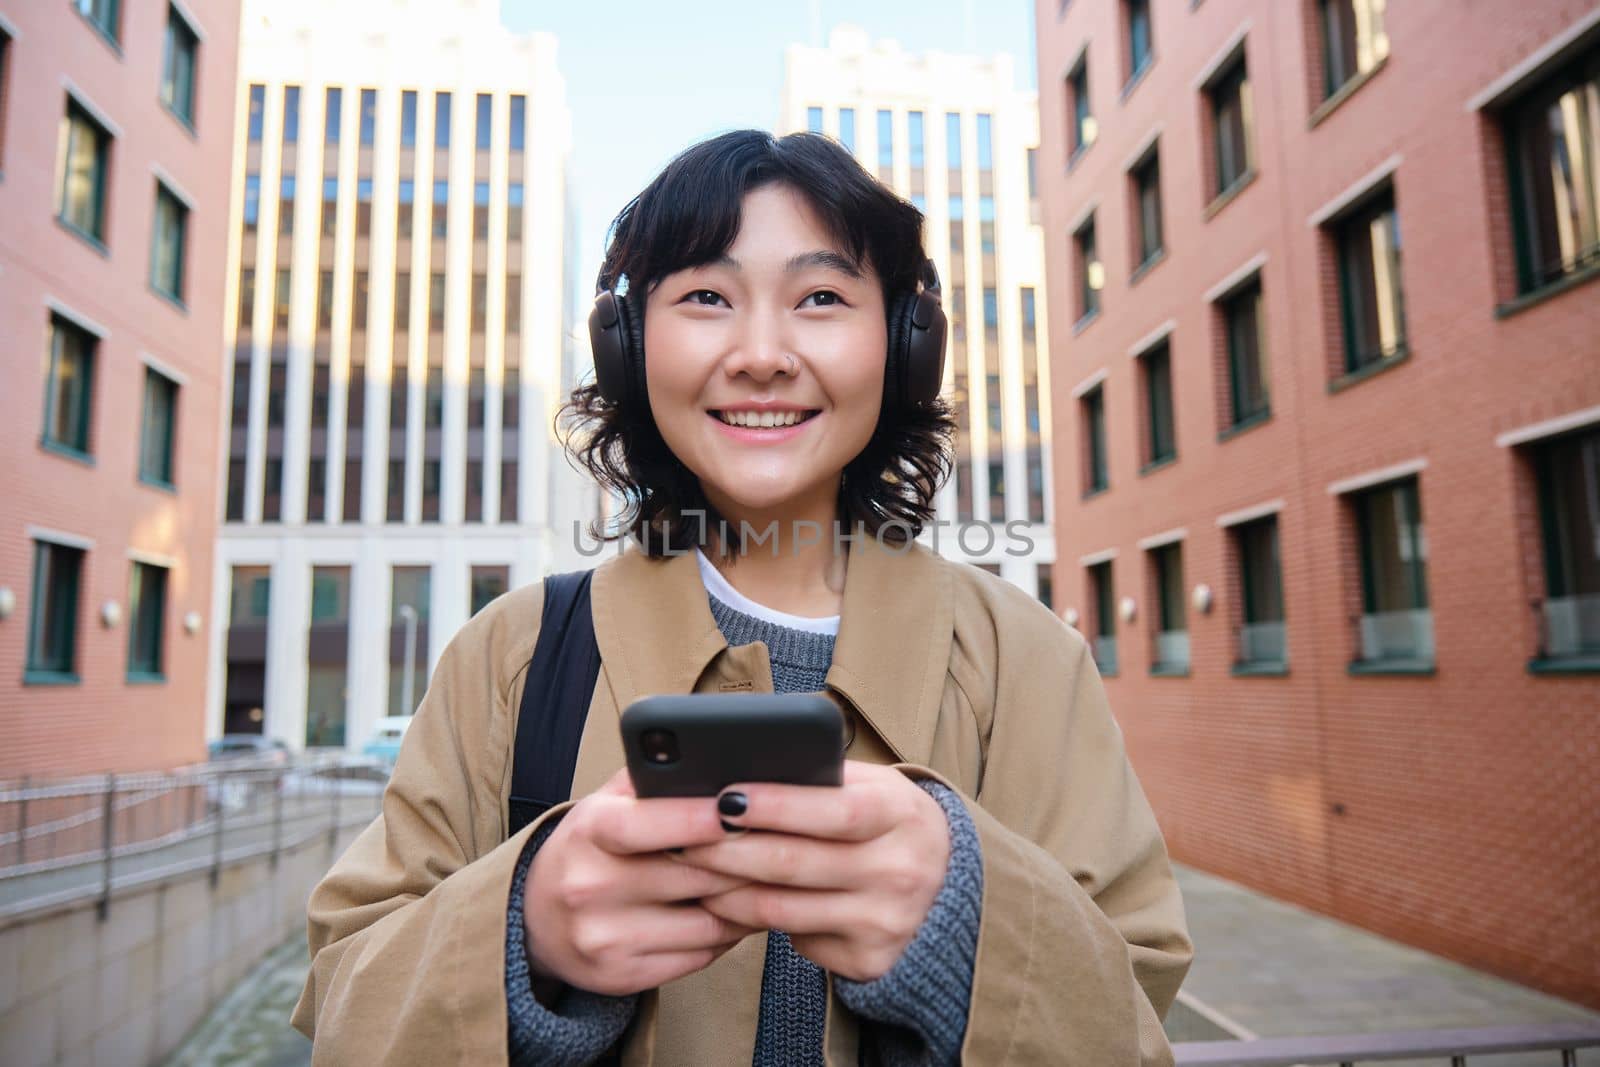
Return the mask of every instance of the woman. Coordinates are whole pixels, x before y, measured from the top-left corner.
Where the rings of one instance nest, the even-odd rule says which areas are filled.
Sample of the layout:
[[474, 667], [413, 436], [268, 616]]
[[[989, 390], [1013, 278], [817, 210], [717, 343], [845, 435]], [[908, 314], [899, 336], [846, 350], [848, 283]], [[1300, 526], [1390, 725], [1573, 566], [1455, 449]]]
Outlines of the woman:
[[[446, 648], [400, 754], [382, 810], [311, 896], [312, 969], [294, 1019], [326, 1062], [588, 1063], [620, 1054], [622, 1062], [690, 1065], [885, 1062], [1147, 1065], [1173, 1061], [1161, 1024], [1193, 956], [1162, 836], [1129, 764], [1083, 639], [1028, 595], [976, 568], [946, 560], [908, 537], [933, 518], [933, 495], [948, 471], [949, 411], [936, 392], [943, 322], [928, 315], [938, 294], [921, 245], [921, 217], [825, 137], [736, 131], [685, 151], [615, 221], [596, 308], [617, 299], [636, 361], [573, 393], [570, 443], [595, 476], [633, 503], [617, 535], [628, 547], [594, 572], [593, 620], [603, 666], [586, 719], [571, 800], [507, 837], [510, 757], [522, 684], [540, 622], [541, 586], [515, 591], [476, 615]], [[828, 692], [850, 724], [845, 781], [837, 790], [744, 783], [713, 799], [636, 799], [627, 783], [616, 717], [644, 694], [742, 690]]]

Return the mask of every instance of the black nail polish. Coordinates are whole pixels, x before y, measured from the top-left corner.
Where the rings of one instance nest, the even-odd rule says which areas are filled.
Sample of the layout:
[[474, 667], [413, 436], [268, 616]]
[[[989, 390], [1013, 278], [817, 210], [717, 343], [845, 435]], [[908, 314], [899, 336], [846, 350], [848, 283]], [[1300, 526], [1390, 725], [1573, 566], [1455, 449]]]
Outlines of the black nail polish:
[[746, 832], [747, 828], [730, 823], [722, 819], [721, 824], [722, 828], [729, 834], [734, 834]]
[[748, 799], [742, 792], [730, 791], [720, 795], [717, 804], [719, 812], [724, 816], [737, 817], [745, 814], [748, 809]]

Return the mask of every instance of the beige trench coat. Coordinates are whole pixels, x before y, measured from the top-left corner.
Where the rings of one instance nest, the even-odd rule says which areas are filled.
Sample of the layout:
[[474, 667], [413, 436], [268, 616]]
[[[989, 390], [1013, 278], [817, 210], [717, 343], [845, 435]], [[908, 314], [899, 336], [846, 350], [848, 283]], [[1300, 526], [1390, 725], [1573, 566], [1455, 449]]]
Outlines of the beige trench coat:
[[[1174, 1062], [1161, 1025], [1193, 958], [1183, 908], [1163, 839], [1131, 766], [1084, 639], [1010, 583], [917, 546], [884, 546], [871, 539], [851, 543], [841, 622], [826, 685], [854, 728], [848, 758], [898, 765], [911, 776], [934, 776], [962, 794], [979, 832], [984, 875], [982, 914], [963, 1063], [1149, 1067]], [[503, 1064], [507, 1061], [505, 966], [507, 900], [514, 867], [528, 836], [571, 806], [562, 804], [507, 840], [513, 736], [523, 683], [540, 622], [542, 587], [536, 584], [501, 597], [470, 620], [446, 648], [403, 745], [378, 816], [315, 888], [308, 907], [312, 967], [292, 1023], [314, 1039], [316, 1064]], [[589, 794], [623, 765], [618, 711], [645, 694], [773, 689], [767, 650], [760, 642], [729, 648], [712, 618], [693, 554], [656, 561], [631, 547], [597, 567], [592, 587], [593, 616], [603, 664], [582, 737], [572, 796]], [[707, 969], [645, 994], [622, 1050], [625, 1064], [749, 1067], [754, 1044], [766, 938], [752, 935]], [[830, 988], [824, 1045], [829, 1065], [857, 1064], [858, 1023]]]

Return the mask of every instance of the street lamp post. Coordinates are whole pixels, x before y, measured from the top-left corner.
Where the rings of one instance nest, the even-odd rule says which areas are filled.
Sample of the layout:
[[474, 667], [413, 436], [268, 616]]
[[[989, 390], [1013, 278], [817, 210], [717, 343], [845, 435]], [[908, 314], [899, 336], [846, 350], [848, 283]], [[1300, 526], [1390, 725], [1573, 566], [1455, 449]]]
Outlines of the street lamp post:
[[401, 692], [402, 696], [402, 714], [409, 715], [413, 713], [415, 649], [417, 626], [417, 612], [410, 604], [400, 605], [399, 613], [405, 628], [405, 641]]

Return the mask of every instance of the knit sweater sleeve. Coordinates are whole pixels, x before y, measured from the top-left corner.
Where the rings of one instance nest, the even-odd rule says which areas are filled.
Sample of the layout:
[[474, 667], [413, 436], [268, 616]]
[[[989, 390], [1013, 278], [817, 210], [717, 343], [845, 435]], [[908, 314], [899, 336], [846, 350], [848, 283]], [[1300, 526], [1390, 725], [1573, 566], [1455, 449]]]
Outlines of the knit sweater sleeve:
[[878, 1061], [890, 1067], [958, 1064], [967, 1024], [982, 904], [983, 868], [977, 832], [960, 798], [947, 787], [931, 780], [917, 782], [940, 804], [949, 825], [951, 848], [945, 879], [921, 927], [898, 961], [882, 977], [862, 983], [834, 976], [835, 989], [846, 1007], [865, 1020], [862, 1039], [876, 1050]]
[[540, 828], [529, 840], [515, 868], [508, 904], [506, 947], [507, 1031], [509, 1061], [512, 1067], [584, 1067], [597, 1061], [620, 1039], [635, 1015], [637, 996], [610, 997], [571, 987], [566, 988], [552, 1008], [541, 1004], [534, 994], [524, 926], [524, 888], [535, 854], [557, 824], [553, 821]]

